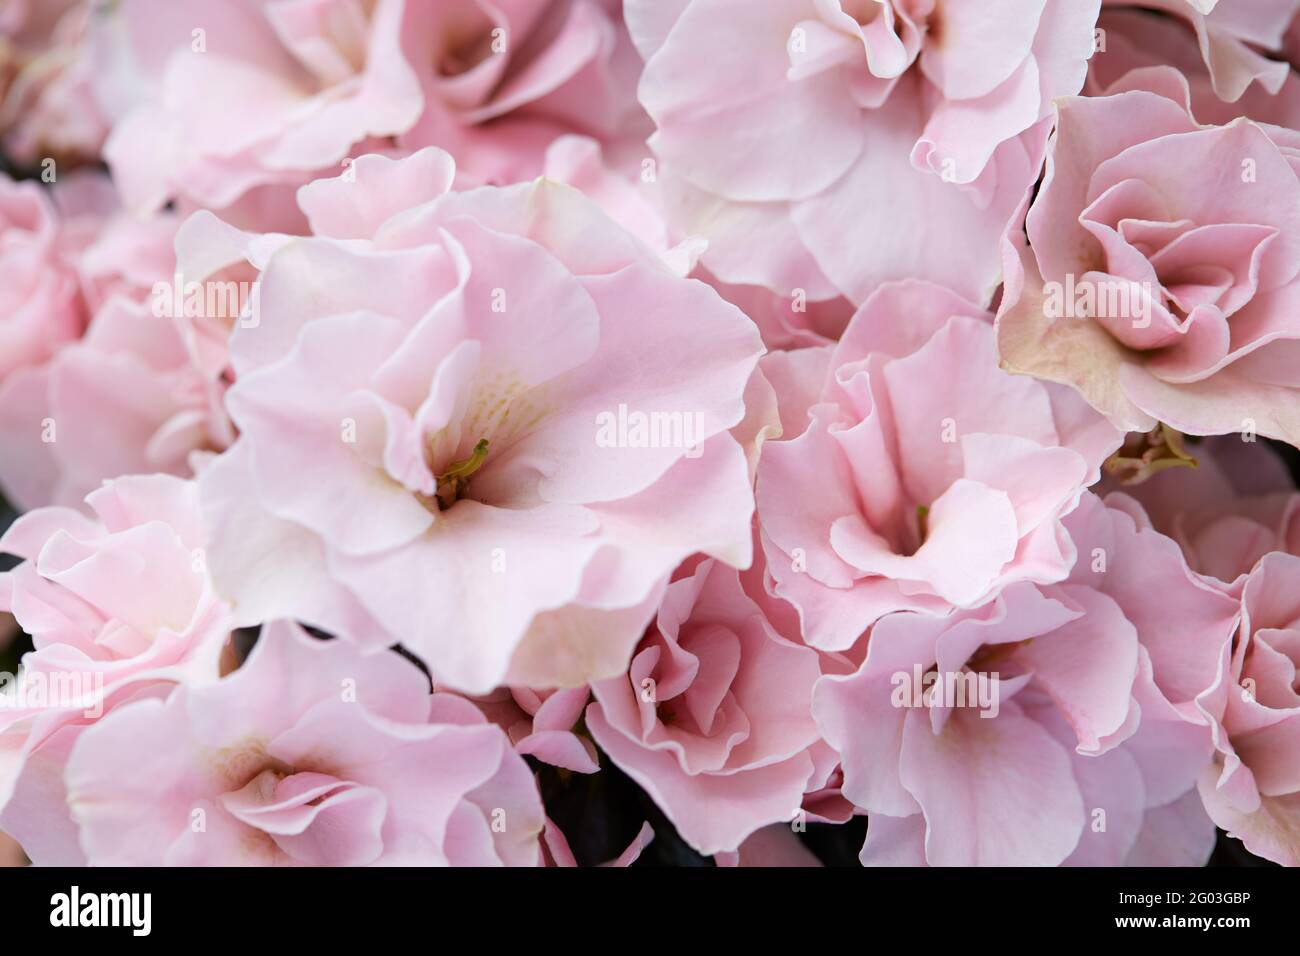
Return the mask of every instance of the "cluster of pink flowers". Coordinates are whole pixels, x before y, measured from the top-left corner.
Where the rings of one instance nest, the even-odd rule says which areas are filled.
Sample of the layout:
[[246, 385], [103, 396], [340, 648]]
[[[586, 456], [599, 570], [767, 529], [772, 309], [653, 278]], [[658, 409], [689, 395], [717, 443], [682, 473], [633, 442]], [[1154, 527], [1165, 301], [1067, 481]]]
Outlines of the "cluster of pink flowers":
[[[628, 865], [670, 840], [721, 865], [815, 865], [807, 828], [846, 835], [863, 865], [1204, 865], [1221, 830], [1264, 859], [1300, 866], [1300, 493], [1286, 465], [1300, 431], [1300, 0], [17, 0], [0, 13], [0, 492], [18, 514], [0, 538], [0, 645], [0, 829], [33, 863], [69, 865]], [[583, 831], [595, 800], [623, 799], [633, 822], [601, 846]]]

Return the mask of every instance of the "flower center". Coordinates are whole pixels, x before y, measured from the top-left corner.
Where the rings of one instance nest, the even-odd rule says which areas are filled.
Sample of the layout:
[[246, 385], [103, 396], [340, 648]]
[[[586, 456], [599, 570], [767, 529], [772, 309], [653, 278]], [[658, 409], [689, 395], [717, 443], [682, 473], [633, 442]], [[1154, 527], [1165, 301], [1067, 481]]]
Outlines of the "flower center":
[[1133, 433], [1126, 438], [1124, 445], [1104, 463], [1104, 471], [1116, 479], [1122, 485], [1133, 485], [1141, 483], [1157, 473], [1172, 467], [1197, 468], [1200, 462], [1185, 447], [1185, 436], [1162, 423], [1149, 433]]
[[440, 510], [447, 510], [462, 496], [468, 487], [471, 476], [482, 466], [488, 455], [489, 441], [483, 437], [476, 444], [470, 455], [463, 459], [451, 463], [444, 472], [437, 476], [437, 485], [436, 498]]
[[494, 51], [493, 44], [499, 34], [495, 33], [492, 21], [483, 15], [455, 20], [447, 25], [434, 66], [438, 75], [445, 78], [453, 78], [468, 73], [490, 57]]
[[1007, 669], [1014, 670], [1011, 662], [1016, 652], [1032, 643], [1032, 638], [1008, 644], [986, 644], [977, 649], [966, 662], [965, 669], [975, 673], [1001, 673]]

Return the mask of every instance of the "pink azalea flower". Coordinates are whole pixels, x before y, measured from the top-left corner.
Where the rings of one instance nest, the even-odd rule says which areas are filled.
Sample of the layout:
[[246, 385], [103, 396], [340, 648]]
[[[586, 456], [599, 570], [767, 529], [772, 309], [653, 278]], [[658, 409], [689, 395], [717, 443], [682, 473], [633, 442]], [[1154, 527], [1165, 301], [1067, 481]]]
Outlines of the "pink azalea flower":
[[219, 451], [234, 439], [221, 399], [224, 382], [199, 370], [175, 321], [153, 316], [146, 305], [118, 299], [105, 306], [95, 317], [82, 340], [63, 350], [50, 362], [13, 379], [0, 389], [0, 477], [16, 503], [27, 508], [48, 504], [75, 505], [103, 481], [120, 475], [161, 472], [186, 477], [193, 475], [193, 454]]
[[107, 133], [109, 124], [97, 96], [89, 25], [95, 6], [86, 0], [16, 0], [0, 13], [0, 137], [12, 159], [33, 166], [45, 158], [76, 162], [95, 159]]
[[799, 609], [805, 640], [816, 648], [847, 650], [875, 620], [896, 610], [939, 611], [982, 605], [1003, 586], [1022, 579], [1048, 583], [1065, 578], [1076, 555], [1059, 522], [1076, 505], [1084, 487], [1096, 480], [1102, 460], [1119, 445], [1120, 434], [1069, 390], [1006, 374], [997, 367], [993, 329], [985, 312], [947, 291], [924, 282], [885, 285], [863, 305], [836, 346], [770, 355], [762, 367], [781, 398], [782, 440], [766, 444], [758, 468], [757, 495], [759, 523], [776, 593]]
[[590, 697], [589, 689], [585, 686], [551, 691], [537, 691], [527, 688], [502, 688], [474, 701], [487, 717], [507, 732], [517, 752], [535, 757], [546, 764], [577, 773], [589, 774], [599, 771], [598, 755], [591, 740], [574, 732]]
[[76, 252], [85, 245], [86, 221], [97, 221], [99, 210], [84, 208], [81, 201], [87, 194], [74, 188], [56, 190], [54, 198], [66, 201], [62, 211], [39, 184], [32, 182], [17, 183], [0, 173], [0, 267], [6, 279], [0, 291], [0, 382], [4, 382], [17, 370], [42, 362], [63, 344], [76, 338], [85, 326], [86, 316], [75, 267]]
[[227, 207], [258, 187], [299, 185], [334, 170], [356, 152], [370, 152], [400, 136], [408, 148], [437, 145], [454, 151], [479, 180], [536, 176], [547, 143], [565, 130], [615, 134], [634, 112], [635, 54], [619, 24], [617, 0], [547, 2], [528, 0], [490, 3], [485, 0], [270, 0], [214, 6], [201, 0], [124, 0], [102, 29], [122, 31], [126, 41], [102, 44], [101, 72], [135, 77], [116, 93], [124, 115], [115, 125], [104, 151], [129, 207], [148, 211], [179, 195], [212, 209]]
[[[650, 824], [602, 804], [633, 791], [672, 847], [718, 866], [819, 866], [836, 825], [865, 865], [1198, 866], [1223, 830], [1269, 861], [1300, 866], [1300, 495], [1293, 475], [1300, 421], [1300, 0], [0, 0], [0, 168], [0, 258], [0, 570], [0, 650], [22, 658], [0, 674], [0, 865], [631, 866], [656, 837]], [[574, 811], [617, 839], [593, 857]]]
[[101, 865], [536, 865], [544, 816], [531, 773], [503, 734], [463, 699], [430, 694], [425, 676], [410, 662], [395, 654], [363, 655], [343, 642], [315, 640], [295, 625], [280, 623], [265, 627], [247, 662], [234, 674], [206, 687], [178, 687], [165, 699], [134, 700], [82, 733], [67, 767], [68, 800], [89, 863]]
[[400, 139], [408, 149], [434, 145], [453, 153], [459, 166], [479, 181], [504, 184], [531, 178], [541, 173], [549, 146], [562, 134], [577, 134], [613, 149], [620, 164], [641, 160], [649, 123], [636, 101], [635, 88], [642, 65], [622, 20], [622, 0], [452, 0], [417, 12], [403, 43], [411, 62], [433, 64], [433, 70], [420, 72], [425, 108], [417, 125]]
[[1300, 495], [1283, 461], [1266, 444], [1242, 442], [1239, 436], [1221, 436], [1189, 446], [1198, 461], [1197, 468], [1170, 468], [1125, 491], [1142, 503], [1156, 529], [1177, 541], [1193, 570], [1231, 584], [1252, 571], [1262, 557], [1276, 551], [1300, 555]]
[[11, 612], [32, 638], [35, 650], [25, 656], [18, 680], [0, 700], [0, 807], [5, 807], [0, 827], [18, 838], [35, 862], [79, 863], [81, 856], [63, 802], [63, 770], [69, 749], [85, 729], [135, 693], [178, 682], [201, 684], [218, 679], [221, 655], [232, 627], [227, 606], [216, 596], [206, 572], [196, 486], [162, 475], [124, 478], [106, 484], [87, 497], [94, 518], [68, 508], [43, 508], [21, 516], [0, 539], [0, 551], [26, 559], [10, 572], [0, 574], [0, 609]]
[[[1005, 367], [1076, 386], [1096, 407], [1125, 429], [1147, 431], [1161, 421], [1186, 434], [1259, 434], [1300, 443], [1296, 381], [1288, 374], [1300, 333], [1300, 183], [1295, 166], [1296, 133], [1246, 120], [1202, 128], [1187, 110], [1187, 83], [1175, 70], [1160, 68], [1135, 72], [1109, 96], [1064, 99], [1046, 181], [1027, 214], [1028, 247], [1013, 230], [1005, 248], [1007, 286], [999, 317], [999, 347]], [[1200, 188], [1206, 169], [1218, 170], [1215, 189]]]
[[1213, 724], [1216, 760], [1204, 770], [1199, 782], [1200, 795], [1214, 823], [1242, 841], [1250, 852], [1287, 866], [1300, 866], [1300, 750], [1295, 743], [1300, 730], [1300, 694], [1296, 676], [1300, 661], [1300, 556], [1277, 553], [1265, 556], [1243, 584], [1240, 628], [1234, 638], [1221, 642], [1216, 680], [1196, 702]]
[[[1224, 101], [1236, 102], [1253, 83], [1275, 95], [1287, 79], [1289, 68], [1285, 62], [1265, 56], [1261, 51], [1276, 52], [1281, 50], [1287, 29], [1300, 10], [1300, 0], [1103, 0], [1107, 8], [1137, 8], [1171, 14], [1191, 27], [1200, 54], [1212, 78], [1215, 94]], [[1163, 28], [1163, 19], [1147, 17], [1154, 34]]]
[[[112, 210], [85, 223], [74, 219], [75, 241], [58, 261], [77, 291], [68, 304], [73, 313], [91, 316], [79, 339], [61, 345], [47, 361], [19, 368], [0, 382], [0, 484], [15, 505], [27, 509], [53, 504], [75, 507], [103, 481], [123, 475], [162, 472], [189, 478], [194, 473], [195, 455], [220, 451], [234, 439], [222, 401], [228, 370], [226, 340], [242, 306], [237, 289], [252, 287], [247, 274], [213, 252], [216, 242], [202, 234], [207, 222], [198, 216], [178, 232], [176, 217], [165, 213], [141, 221], [117, 210], [106, 180], [80, 180], [76, 188], [96, 195], [98, 205]], [[192, 280], [217, 280], [224, 295], [212, 295], [219, 285], [196, 286]], [[230, 314], [207, 314], [210, 302]], [[172, 247], [175, 239], [184, 253], [179, 263]]]
[[[1107, 506], [1090, 494], [1065, 522], [1080, 557], [1067, 580], [1054, 585], [1013, 584], [987, 605], [941, 617], [907, 611], [884, 618], [871, 630], [866, 659], [853, 676], [825, 676], [815, 690], [813, 711], [827, 740], [842, 753], [844, 795], [871, 814], [863, 863], [918, 865], [1119, 865], [1173, 860], [1189, 866], [1203, 863], [1213, 845], [1213, 828], [1188, 796], [1210, 748], [1209, 732], [1193, 701], [1213, 677], [1219, 649], [1236, 622], [1233, 597], [1189, 571], [1176, 545], [1150, 528], [1136, 503], [1117, 495]], [[1183, 834], [1176, 846], [1150, 858], [1145, 850], [1161, 845], [1144, 828]]]
[[595, 701], [586, 712], [587, 727], [603, 751], [652, 796], [685, 841], [703, 855], [735, 851], [749, 835], [767, 824], [795, 819], [815, 769], [811, 751], [820, 739], [809, 710], [813, 685], [821, 673], [817, 652], [782, 637], [743, 590], [736, 571], [709, 559], [686, 568], [669, 586], [655, 624], [637, 648], [627, 674], [592, 684]]
[[940, 282], [976, 302], [986, 303], [999, 279], [993, 246], [1027, 190], [1037, 178], [1052, 100], [1081, 89], [1100, 0], [1010, 0], [938, 3], [927, 0], [627, 0], [625, 12], [632, 38], [647, 63], [639, 85], [639, 98], [658, 128], [649, 142], [660, 161], [667, 203], [682, 234], [702, 234], [711, 244], [702, 261], [723, 283], [763, 285], [784, 297], [799, 289], [816, 302], [844, 296], [859, 304], [883, 281], [918, 277]]
[[[1300, 78], [1291, 70], [1277, 70], [1280, 64], [1260, 57], [1249, 47], [1241, 47], [1265, 72], [1230, 101], [1220, 97], [1216, 78], [1198, 46], [1198, 36], [1185, 20], [1159, 16], [1133, 6], [1106, 4], [1098, 23], [1098, 52], [1092, 57], [1084, 93], [1089, 96], [1105, 96], [1115, 84], [1120, 83], [1131, 70], [1163, 65], [1173, 66], [1183, 74], [1190, 90], [1192, 111], [1201, 123], [1226, 124], [1243, 115], [1257, 121], [1296, 128], [1300, 123]], [[1221, 4], [1222, 11], [1249, 6], [1239, 2]], [[1238, 57], [1228, 56], [1230, 64]]]
[[745, 451], [728, 430], [742, 423], [745, 391], [762, 347], [752, 324], [702, 283], [681, 279], [574, 190], [548, 182], [447, 193], [455, 173], [448, 155], [431, 149], [396, 162], [377, 157], [358, 159], [354, 178], [317, 181], [300, 198], [318, 236], [284, 244], [266, 263], [260, 281], [262, 322], [233, 333], [230, 353], [238, 379], [225, 400], [242, 436], [199, 477], [212, 529], [212, 572], [244, 623], [291, 616], [370, 645], [400, 642], [424, 659], [439, 682], [476, 695], [500, 686], [571, 687], [622, 672], [676, 565], [696, 551], [748, 566], [752, 501]]

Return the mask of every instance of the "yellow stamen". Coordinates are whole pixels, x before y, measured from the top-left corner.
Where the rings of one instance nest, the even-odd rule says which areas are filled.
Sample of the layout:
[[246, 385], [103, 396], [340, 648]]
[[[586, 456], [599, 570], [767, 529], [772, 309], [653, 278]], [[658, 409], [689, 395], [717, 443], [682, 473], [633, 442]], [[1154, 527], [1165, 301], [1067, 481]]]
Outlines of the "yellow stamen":
[[437, 490], [436, 495], [440, 508], [447, 509], [458, 499], [468, 485], [470, 477], [482, 466], [488, 455], [489, 441], [485, 438], [479, 440], [468, 457], [452, 463], [437, 479]]

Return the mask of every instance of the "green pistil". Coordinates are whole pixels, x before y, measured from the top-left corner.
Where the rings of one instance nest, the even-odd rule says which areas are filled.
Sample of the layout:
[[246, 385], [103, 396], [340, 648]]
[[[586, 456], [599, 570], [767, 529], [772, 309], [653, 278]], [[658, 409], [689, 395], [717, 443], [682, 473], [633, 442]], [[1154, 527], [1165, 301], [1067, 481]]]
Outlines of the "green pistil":
[[437, 489], [436, 496], [441, 509], [446, 510], [457, 500], [468, 485], [470, 477], [482, 466], [488, 455], [489, 442], [485, 438], [479, 440], [469, 456], [461, 460], [453, 462], [437, 479]]
[[928, 517], [930, 510], [929, 506], [919, 505], [916, 510], [920, 543], [924, 543], [928, 535]]
[[1162, 422], [1150, 433], [1127, 435], [1123, 446], [1104, 462], [1104, 470], [1123, 485], [1135, 485], [1166, 469], [1178, 467], [1197, 468], [1200, 462], [1185, 448], [1185, 436]]

